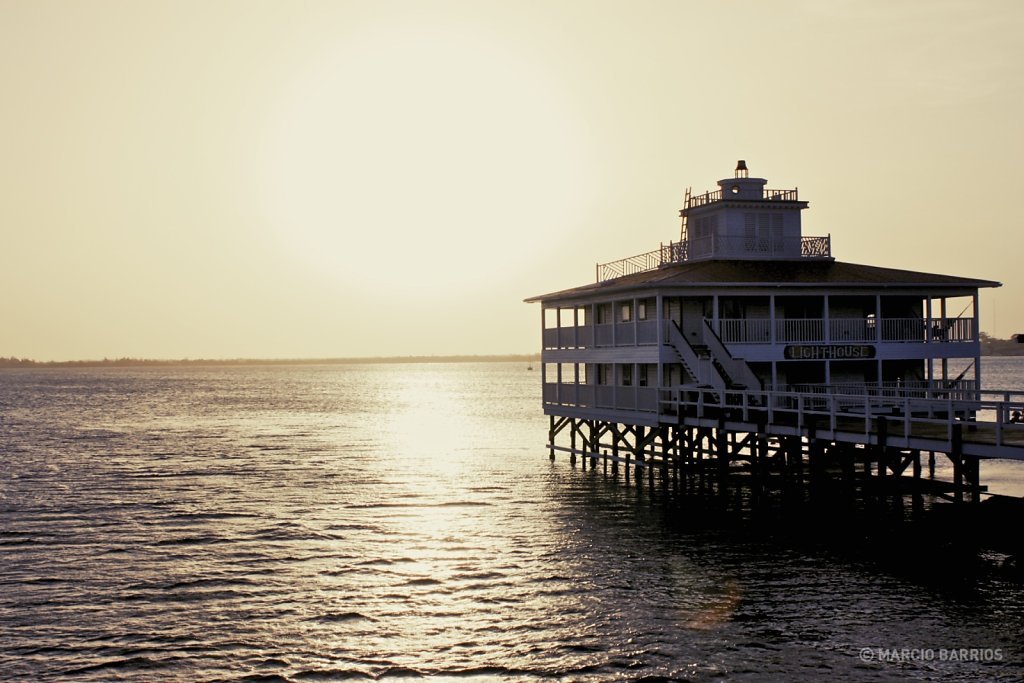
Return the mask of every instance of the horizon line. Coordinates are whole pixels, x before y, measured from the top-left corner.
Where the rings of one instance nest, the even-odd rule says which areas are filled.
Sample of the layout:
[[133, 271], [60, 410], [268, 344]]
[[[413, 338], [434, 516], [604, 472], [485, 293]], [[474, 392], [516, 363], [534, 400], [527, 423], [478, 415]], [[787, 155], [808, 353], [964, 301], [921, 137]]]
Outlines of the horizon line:
[[300, 365], [333, 364], [411, 363], [476, 362], [498, 362], [531, 361], [539, 359], [540, 353], [530, 354], [458, 354], [436, 355], [378, 356], [307, 358], [197, 358], [165, 359], [124, 357], [112, 359], [54, 360], [42, 361], [26, 358], [0, 357], [0, 368], [33, 367], [84, 367], [107, 366], [127, 367], [138, 366], [213, 365]]

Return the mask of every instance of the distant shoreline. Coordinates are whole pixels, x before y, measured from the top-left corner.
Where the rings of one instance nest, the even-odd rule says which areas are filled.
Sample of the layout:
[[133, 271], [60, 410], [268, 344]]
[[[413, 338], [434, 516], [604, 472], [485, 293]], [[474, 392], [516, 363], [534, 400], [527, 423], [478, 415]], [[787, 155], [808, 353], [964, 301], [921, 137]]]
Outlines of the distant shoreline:
[[362, 364], [431, 363], [506, 362], [516, 362], [529, 363], [538, 359], [538, 354], [499, 354], [495, 355], [398, 356], [306, 359], [150, 359], [126, 358], [93, 360], [43, 361], [13, 358], [0, 358], [0, 369], [15, 368], [31, 368], [108, 367], [242, 366], [263, 365], [337, 365]]

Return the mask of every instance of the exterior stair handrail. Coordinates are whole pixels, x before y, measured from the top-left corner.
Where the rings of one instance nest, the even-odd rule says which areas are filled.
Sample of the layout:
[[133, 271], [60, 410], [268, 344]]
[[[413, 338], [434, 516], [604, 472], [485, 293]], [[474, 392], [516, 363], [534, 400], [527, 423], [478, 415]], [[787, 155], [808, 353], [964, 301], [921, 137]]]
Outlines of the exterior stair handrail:
[[734, 358], [713, 328], [708, 319], [704, 319], [704, 341], [713, 357], [717, 359], [734, 385], [741, 385], [752, 390], [759, 390], [763, 387], [757, 376], [743, 359]]
[[707, 386], [714, 390], [719, 396], [723, 396], [726, 389], [726, 382], [712, 363], [710, 358], [701, 359], [683, 334], [677, 322], [672, 319], [667, 326], [669, 334], [669, 342], [690, 374], [694, 376], [701, 385]]

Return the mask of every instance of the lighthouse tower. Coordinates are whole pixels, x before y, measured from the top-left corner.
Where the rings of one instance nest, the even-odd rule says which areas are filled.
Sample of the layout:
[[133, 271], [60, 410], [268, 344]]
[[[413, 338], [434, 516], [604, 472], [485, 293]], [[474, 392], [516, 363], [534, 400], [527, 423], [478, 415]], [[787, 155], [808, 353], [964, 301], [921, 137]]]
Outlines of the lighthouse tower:
[[801, 211], [809, 206], [807, 202], [798, 200], [798, 190], [766, 190], [767, 179], [750, 177], [745, 160], [739, 160], [733, 177], [718, 181], [719, 190], [696, 196], [687, 196], [686, 203], [680, 214], [684, 220], [683, 242], [686, 246], [686, 260], [726, 259], [761, 260], [799, 259], [805, 256], [801, 236]]

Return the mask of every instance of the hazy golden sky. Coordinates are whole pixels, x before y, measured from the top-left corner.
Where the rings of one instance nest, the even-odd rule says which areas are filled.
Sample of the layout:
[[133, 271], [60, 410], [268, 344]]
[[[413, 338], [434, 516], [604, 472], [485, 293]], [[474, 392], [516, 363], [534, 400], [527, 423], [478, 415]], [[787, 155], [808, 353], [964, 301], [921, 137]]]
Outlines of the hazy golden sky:
[[0, 291], [0, 355], [52, 359], [119, 357], [290, 357], [527, 352], [539, 348], [539, 311], [522, 298], [593, 281], [594, 264], [644, 252], [679, 236], [677, 213], [685, 187], [708, 190], [742, 158], [773, 187], [796, 187], [812, 207], [804, 214], [804, 234], [832, 234], [833, 254], [841, 260], [1000, 280], [1005, 287], [983, 294], [982, 328], [1003, 338], [1024, 329], [1024, 4], [1017, 0], [756, 2], [650, 1], [201, 2], [0, 0]]

